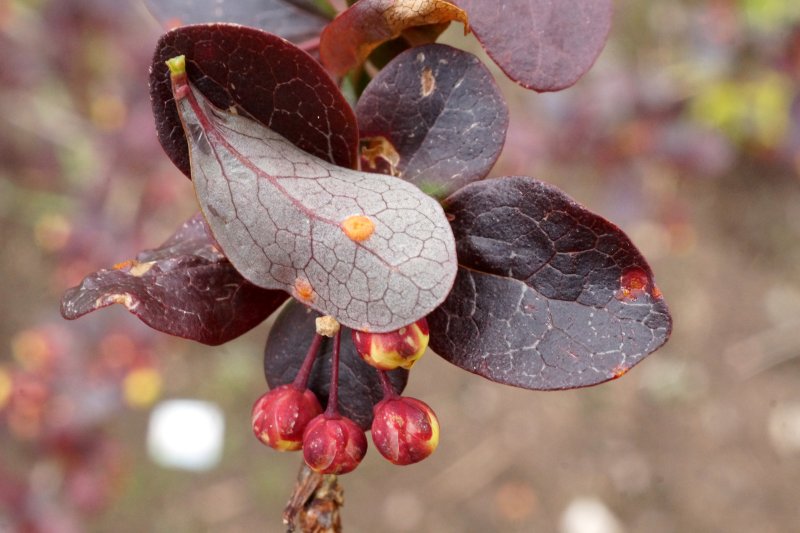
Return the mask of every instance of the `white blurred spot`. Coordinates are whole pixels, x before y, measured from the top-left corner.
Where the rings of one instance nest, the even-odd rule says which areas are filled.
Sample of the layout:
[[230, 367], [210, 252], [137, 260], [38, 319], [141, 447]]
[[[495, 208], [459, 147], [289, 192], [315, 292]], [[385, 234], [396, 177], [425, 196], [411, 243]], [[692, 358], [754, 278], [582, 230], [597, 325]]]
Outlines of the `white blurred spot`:
[[150, 416], [147, 440], [148, 452], [152, 460], [161, 466], [196, 471], [210, 469], [218, 464], [222, 454], [224, 431], [224, 414], [216, 404], [195, 400], [170, 400], [159, 403], [153, 410]]
[[769, 415], [768, 430], [770, 438], [773, 445], [779, 452], [788, 453], [795, 453], [800, 452], [800, 403], [784, 403], [776, 406]]
[[576, 498], [568, 505], [561, 518], [559, 529], [561, 533], [622, 533], [624, 529], [618, 520], [603, 502], [593, 497]]

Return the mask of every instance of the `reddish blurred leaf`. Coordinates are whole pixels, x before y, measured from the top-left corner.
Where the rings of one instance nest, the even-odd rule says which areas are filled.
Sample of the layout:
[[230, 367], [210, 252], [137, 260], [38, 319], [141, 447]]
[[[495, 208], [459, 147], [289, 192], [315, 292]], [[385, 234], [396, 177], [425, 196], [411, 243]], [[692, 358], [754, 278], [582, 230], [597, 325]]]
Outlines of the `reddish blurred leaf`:
[[245, 278], [262, 287], [286, 290], [309, 306], [337, 318], [342, 324], [362, 330], [385, 331], [397, 329], [426, 315], [446, 298], [457, 270], [454, 240], [448, 223], [440, 204], [407, 182], [379, 174], [370, 174], [338, 167], [299, 150], [282, 137], [255, 121], [214, 108], [205, 97], [187, 84], [185, 77], [175, 77], [174, 92], [185, 96], [178, 100], [179, 112], [190, 141], [192, 173], [199, 203], [212, 231], [226, 256]]
[[[289, 383], [294, 380], [315, 332], [315, 319], [320, 315], [292, 300], [281, 312], [271, 330], [266, 345], [264, 359], [265, 377], [270, 388]], [[354, 421], [367, 431], [370, 427], [373, 415], [372, 406], [383, 398], [383, 392], [376, 370], [361, 359], [354, 348], [350, 330], [343, 330], [341, 341], [339, 384], [339, 405], [341, 413]], [[331, 371], [332, 338], [325, 338], [310, 377], [309, 388], [314, 391], [323, 406], [327, 403]], [[388, 373], [395, 390], [400, 394], [405, 387], [408, 377], [408, 370], [398, 369]]]
[[405, 30], [414, 27], [458, 21], [465, 25], [465, 33], [469, 29], [466, 12], [446, 0], [360, 0], [338, 16], [322, 31], [320, 43], [320, 56], [324, 65], [335, 75], [342, 75], [361, 64], [377, 46], [384, 42], [397, 37]]
[[243, 279], [216, 247], [201, 214], [196, 214], [159, 248], [141, 252], [134, 261], [127, 261], [110, 270], [101, 270], [86, 277], [79, 286], [69, 289], [63, 297], [61, 311], [66, 319], [75, 319], [95, 310], [117, 303], [123, 305], [149, 326], [160, 331], [211, 345], [218, 345], [238, 337], [260, 323], [280, 306], [288, 296], [283, 292], [259, 288]]
[[525, 87], [539, 91], [557, 91], [573, 85], [592, 65], [605, 44], [611, 23], [612, 7], [610, 0], [503, 0], [496, 2], [488, 2], [484, 0], [453, 0], [469, 14], [474, 33], [492, 58], [510, 78]]
[[173, 98], [166, 60], [179, 55], [187, 56], [187, 70], [189, 78], [214, 105], [223, 109], [235, 109], [239, 114], [251, 117], [285, 137], [301, 149], [321, 158], [349, 168], [356, 166], [358, 134], [355, 116], [337, 87], [318, 63], [304, 52], [278, 37], [253, 28], [224, 24], [204, 25], [181, 27], [166, 34], [160, 39], [155, 52], [150, 75], [150, 90], [158, 137], [165, 151], [183, 173], [190, 177], [188, 147]]
[[240, 24], [261, 29], [298, 43], [316, 37], [328, 22], [324, 13], [309, 2], [297, 2], [288, 0], [146, 0], [146, 3], [156, 19], [168, 30], [184, 25], [219, 22]]
[[474, 55], [447, 46], [434, 44], [408, 50], [397, 57], [373, 79], [360, 98], [356, 111], [362, 138], [385, 138], [395, 155], [386, 153], [387, 147], [377, 144], [378, 151], [362, 152], [362, 166], [368, 170], [387, 169], [378, 159], [391, 163], [391, 158], [397, 157], [391, 169], [429, 194], [441, 199], [468, 183], [485, 177], [497, 159], [503, 146], [508, 122], [508, 112], [505, 102], [489, 72]]
[[618, 377], [668, 340], [672, 320], [645, 260], [620, 229], [571, 200], [562, 191], [531, 178], [507, 177], [472, 183], [444, 201], [456, 238], [460, 267], [456, 283], [446, 302], [429, 316], [431, 348], [453, 364], [494, 381], [530, 389], [564, 389], [592, 385]]

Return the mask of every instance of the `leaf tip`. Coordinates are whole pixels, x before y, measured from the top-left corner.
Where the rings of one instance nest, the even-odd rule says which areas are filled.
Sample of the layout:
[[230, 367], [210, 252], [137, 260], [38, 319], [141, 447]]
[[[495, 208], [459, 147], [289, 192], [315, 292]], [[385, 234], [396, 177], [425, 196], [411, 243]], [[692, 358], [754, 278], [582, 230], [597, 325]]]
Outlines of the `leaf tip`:
[[169, 69], [172, 77], [183, 75], [186, 73], [185, 55], [179, 55], [169, 59], [165, 62]]

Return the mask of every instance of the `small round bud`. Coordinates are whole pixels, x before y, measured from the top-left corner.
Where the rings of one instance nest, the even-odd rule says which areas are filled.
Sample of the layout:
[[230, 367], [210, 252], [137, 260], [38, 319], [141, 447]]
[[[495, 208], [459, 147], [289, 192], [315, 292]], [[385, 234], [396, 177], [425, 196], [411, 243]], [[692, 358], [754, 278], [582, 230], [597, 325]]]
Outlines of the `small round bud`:
[[356, 468], [363, 458], [367, 450], [367, 441], [365, 433], [356, 423], [346, 417], [328, 418], [324, 415], [319, 415], [308, 424], [303, 439], [303, 453], [306, 464], [314, 471], [325, 474], [344, 474], [350, 472]]
[[352, 336], [354, 345], [360, 356], [369, 364], [381, 370], [392, 370], [400, 367], [408, 369], [423, 355], [427, 347], [429, 338], [429, 330], [426, 319], [422, 318], [414, 323], [394, 331], [385, 333], [374, 333], [352, 330]]
[[409, 465], [420, 461], [428, 457], [438, 447], [439, 435], [439, 424], [436, 416], [430, 407], [422, 401], [407, 397], [396, 397], [382, 400], [373, 407], [374, 417], [371, 430], [373, 442], [380, 453], [389, 461], [398, 465]]
[[276, 387], [259, 398], [255, 403], [252, 410], [252, 424], [255, 435], [263, 443], [279, 451], [290, 451], [299, 450], [302, 446], [304, 430], [310, 421], [322, 412], [319, 402], [313, 392], [309, 390], [300, 390], [291, 384], [287, 384]]

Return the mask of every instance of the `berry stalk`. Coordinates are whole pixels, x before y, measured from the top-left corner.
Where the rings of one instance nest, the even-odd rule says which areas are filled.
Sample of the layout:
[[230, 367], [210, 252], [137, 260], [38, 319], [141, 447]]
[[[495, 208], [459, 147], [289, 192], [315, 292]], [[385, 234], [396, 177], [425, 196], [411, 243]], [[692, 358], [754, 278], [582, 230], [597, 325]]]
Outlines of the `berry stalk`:
[[332, 357], [331, 372], [331, 381], [328, 402], [324, 416], [329, 419], [334, 419], [340, 417], [338, 410], [338, 385], [339, 371], [340, 351], [341, 331], [338, 330], [334, 338], [334, 345]]

